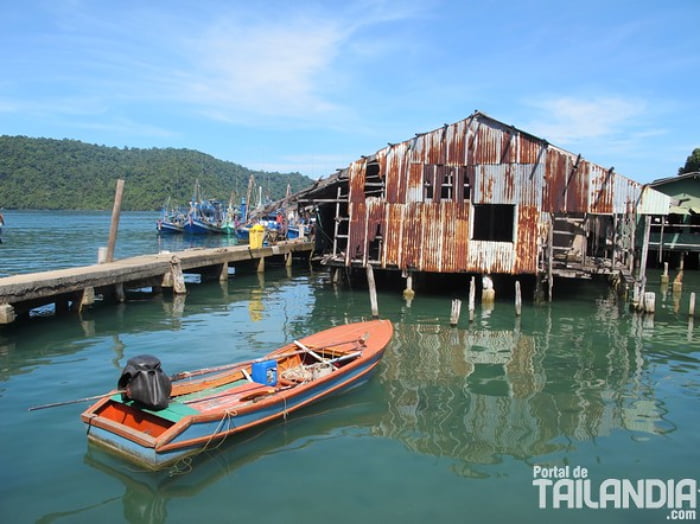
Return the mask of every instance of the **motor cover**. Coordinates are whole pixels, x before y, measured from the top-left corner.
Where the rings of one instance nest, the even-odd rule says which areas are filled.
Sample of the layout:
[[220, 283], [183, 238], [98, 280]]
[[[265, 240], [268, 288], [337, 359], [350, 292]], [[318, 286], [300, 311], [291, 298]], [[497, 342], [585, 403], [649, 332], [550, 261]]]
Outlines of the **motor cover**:
[[161, 410], [168, 407], [170, 394], [172, 390], [172, 384], [170, 378], [161, 368], [161, 363], [159, 359], [150, 355], [139, 355], [128, 360], [127, 364], [123, 370], [118, 382], [118, 388], [127, 391], [122, 394], [122, 400], [132, 400], [139, 403], [145, 408], [153, 410]]

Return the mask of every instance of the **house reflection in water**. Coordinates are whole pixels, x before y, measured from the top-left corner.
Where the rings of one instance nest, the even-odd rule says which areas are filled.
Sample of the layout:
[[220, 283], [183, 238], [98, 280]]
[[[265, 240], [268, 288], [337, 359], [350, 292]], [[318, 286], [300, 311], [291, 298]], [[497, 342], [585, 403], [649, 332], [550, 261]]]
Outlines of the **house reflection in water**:
[[650, 386], [640, 381], [641, 361], [638, 351], [629, 352], [626, 343], [602, 347], [550, 348], [549, 334], [526, 335], [518, 331], [461, 330], [435, 325], [402, 325], [396, 330], [395, 341], [384, 358], [381, 376], [389, 402], [388, 411], [374, 430], [377, 434], [401, 440], [415, 452], [458, 459], [463, 463], [457, 469], [465, 476], [482, 476], [473, 466], [500, 463], [504, 455], [523, 460], [561, 450], [570, 441], [584, 441], [609, 434], [618, 429], [657, 434], [662, 431], [661, 414], [653, 401], [634, 401], [635, 397], [651, 398], [648, 393], [628, 395], [630, 388], [648, 390]]

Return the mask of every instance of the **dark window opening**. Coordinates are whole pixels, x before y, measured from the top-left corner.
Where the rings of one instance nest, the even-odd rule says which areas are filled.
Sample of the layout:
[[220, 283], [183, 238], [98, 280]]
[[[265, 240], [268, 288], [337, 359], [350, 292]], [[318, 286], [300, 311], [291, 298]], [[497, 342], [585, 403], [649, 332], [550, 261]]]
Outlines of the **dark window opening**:
[[471, 199], [470, 184], [470, 179], [468, 170], [465, 167], [460, 168], [458, 173], [459, 177], [462, 181], [462, 201], [467, 202]]
[[447, 167], [443, 167], [442, 181], [441, 188], [441, 200], [446, 200], [451, 201], [453, 193], [453, 182], [454, 178], [452, 169]]
[[385, 187], [384, 180], [381, 176], [379, 163], [375, 161], [372, 161], [366, 164], [365, 180], [364, 189], [365, 197], [383, 197]]
[[426, 165], [423, 170], [424, 178], [424, 185], [423, 202], [432, 202], [434, 198], [434, 165]]
[[480, 204], [473, 206], [473, 232], [472, 239], [477, 240], [506, 242], [513, 242], [514, 226], [515, 206], [506, 204]]

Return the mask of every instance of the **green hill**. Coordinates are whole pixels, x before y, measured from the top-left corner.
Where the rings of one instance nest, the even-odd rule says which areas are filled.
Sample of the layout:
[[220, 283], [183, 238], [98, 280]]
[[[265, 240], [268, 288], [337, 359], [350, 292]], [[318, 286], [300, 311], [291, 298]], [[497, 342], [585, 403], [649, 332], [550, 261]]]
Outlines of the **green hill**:
[[75, 140], [61, 140], [0, 135], [0, 208], [13, 209], [65, 209], [108, 210], [112, 208], [117, 178], [123, 178], [125, 182], [122, 210], [158, 210], [169, 196], [175, 204], [185, 204], [192, 196], [195, 181], [198, 180], [204, 197], [227, 201], [234, 192], [238, 203], [245, 196], [250, 175], [254, 175], [256, 186], [262, 186], [263, 195], [274, 200], [285, 196], [288, 183], [295, 192], [311, 185], [314, 181], [302, 174], [253, 171], [234, 163], [220, 160], [201, 152], [185, 149], [145, 149], [108, 147], [88, 144]]

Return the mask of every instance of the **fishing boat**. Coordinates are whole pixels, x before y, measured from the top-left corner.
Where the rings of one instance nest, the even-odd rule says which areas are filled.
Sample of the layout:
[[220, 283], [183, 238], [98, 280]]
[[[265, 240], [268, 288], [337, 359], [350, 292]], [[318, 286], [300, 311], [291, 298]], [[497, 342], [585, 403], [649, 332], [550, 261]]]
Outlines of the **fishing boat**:
[[183, 233], [185, 224], [187, 217], [184, 211], [172, 208], [170, 204], [170, 198], [169, 196], [162, 208], [162, 216], [156, 220], [156, 227], [158, 234], [172, 234]]
[[221, 443], [222, 439], [276, 419], [285, 418], [302, 407], [365, 382], [378, 364], [393, 334], [393, 326], [389, 320], [373, 320], [337, 326], [289, 343], [259, 359], [216, 367], [184, 372], [168, 378], [156, 357], [144, 355], [130, 359], [117, 384], [118, 388], [107, 394], [81, 414], [82, 421], [88, 426], [87, 433], [89, 441], [153, 471], [169, 466], [188, 456], [202, 452]]

